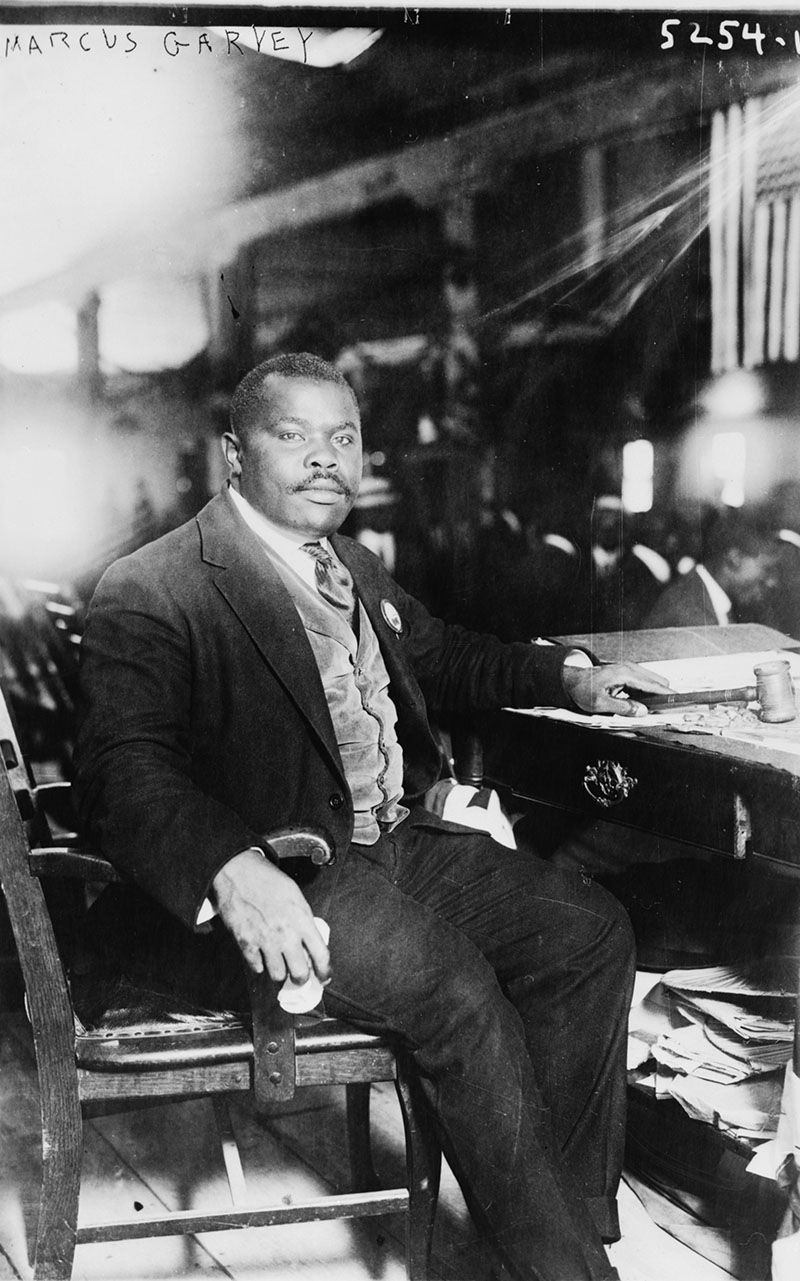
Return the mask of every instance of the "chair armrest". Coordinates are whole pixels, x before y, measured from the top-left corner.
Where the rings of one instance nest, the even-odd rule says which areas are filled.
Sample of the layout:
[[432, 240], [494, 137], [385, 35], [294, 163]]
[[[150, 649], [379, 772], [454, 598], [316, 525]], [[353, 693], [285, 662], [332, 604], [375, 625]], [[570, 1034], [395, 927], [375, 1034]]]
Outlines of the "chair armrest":
[[111, 863], [94, 853], [84, 849], [71, 848], [66, 846], [32, 848], [28, 855], [28, 864], [31, 875], [38, 877], [62, 877], [75, 878], [95, 882], [114, 882], [121, 879]]
[[[28, 856], [29, 870], [37, 877], [66, 877], [98, 882], [114, 882], [122, 879], [109, 861], [89, 850], [66, 844], [31, 849]], [[311, 828], [285, 828], [273, 833], [266, 842], [279, 860], [287, 858], [308, 858], [316, 865], [330, 864], [336, 859], [331, 839], [323, 829]]]
[[[266, 971], [257, 975], [247, 968], [252, 1015], [253, 1054], [253, 1085], [256, 1104], [262, 1108], [276, 1102], [290, 1100], [295, 1092], [296, 1078], [294, 1016], [283, 1011], [277, 1000], [277, 986]], [[113, 882], [121, 879], [111, 863], [86, 849], [53, 846], [32, 849], [27, 856], [32, 877], [71, 877], [93, 882]], [[320, 866], [332, 863], [335, 857], [333, 843], [327, 832], [320, 828], [287, 827], [271, 833], [265, 843], [277, 859], [306, 858]]]
[[279, 829], [263, 836], [263, 840], [279, 860], [287, 858], [309, 858], [313, 864], [320, 866], [333, 864], [336, 856], [332, 839], [325, 829], [318, 827], [296, 827], [292, 826]]

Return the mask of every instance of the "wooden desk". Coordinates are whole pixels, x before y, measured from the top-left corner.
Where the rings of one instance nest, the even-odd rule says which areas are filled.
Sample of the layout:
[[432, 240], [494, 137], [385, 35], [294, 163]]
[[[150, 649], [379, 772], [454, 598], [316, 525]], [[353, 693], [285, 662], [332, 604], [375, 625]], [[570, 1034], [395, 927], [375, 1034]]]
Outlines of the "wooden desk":
[[[502, 711], [484, 719], [480, 727], [485, 781], [505, 795], [512, 811], [539, 805], [589, 821], [601, 819], [654, 835], [684, 842], [728, 859], [753, 861], [756, 865], [792, 876], [800, 875], [800, 755], [789, 755], [772, 746], [729, 741], [724, 738], [651, 729], [611, 731]], [[764, 628], [709, 628], [680, 637], [681, 629], [668, 629], [667, 657], [704, 653], [748, 652], [796, 643]], [[642, 660], [659, 656], [659, 633], [651, 632], [618, 636], [562, 638], [566, 643], [587, 643], [601, 658]], [[800, 981], [793, 1067], [800, 1074]], [[800, 720], [775, 730], [800, 744]]]
[[[508, 788], [518, 803], [536, 802], [572, 812], [586, 819], [602, 818], [653, 834], [700, 846], [732, 858], [757, 858], [791, 872], [800, 872], [800, 756], [779, 751], [780, 739], [800, 745], [800, 719], [787, 726], [764, 727], [776, 740], [774, 745], [739, 743], [722, 738], [649, 729], [612, 732], [503, 712], [482, 725], [484, 777], [495, 785]], [[792, 638], [759, 625], [740, 625], [728, 627], [683, 628], [561, 637], [563, 644], [585, 646], [604, 662], [683, 658], [799, 648]]]
[[601, 818], [652, 834], [685, 842], [731, 858], [752, 858], [778, 866], [787, 873], [800, 874], [800, 758], [761, 746], [728, 741], [722, 738], [649, 729], [638, 731], [607, 731], [501, 711], [481, 725], [486, 782], [511, 794], [511, 808], [523, 808], [535, 802], [590, 820]]

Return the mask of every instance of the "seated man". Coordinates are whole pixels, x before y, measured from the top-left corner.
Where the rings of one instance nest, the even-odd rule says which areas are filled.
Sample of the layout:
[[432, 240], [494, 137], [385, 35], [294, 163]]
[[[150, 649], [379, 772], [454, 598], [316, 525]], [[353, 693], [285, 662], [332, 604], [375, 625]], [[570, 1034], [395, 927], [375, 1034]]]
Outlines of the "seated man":
[[703, 539], [702, 561], [666, 588], [640, 624], [644, 628], [692, 626], [724, 626], [739, 622], [771, 623], [771, 597], [776, 587], [779, 547], [772, 530], [732, 513], [717, 518]]
[[[352, 506], [363, 468], [359, 413], [352, 389], [335, 368], [311, 355], [279, 356], [251, 371], [236, 388], [223, 444], [232, 479], [195, 519], [111, 567], [97, 589], [85, 630], [75, 789], [82, 821], [104, 852], [133, 883], [109, 887], [95, 906], [107, 963], [126, 979], [217, 1006], [246, 1005], [241, 956], [254, 971], [303, 981], [312, 969], [326, 983], [325, 1009], [366, 1028], [392, 1033], [410, 1046], [442, 1140], [476, 1221], [514, 1277], [552, 1281], [613, 1277], [602, 1242], [618, 1236], [615, 1200], [624, 1136], [624, 1047], [633, 965], [630, 924], [614, 899], [591, 883], [423, 811], [417, 801], [439, 777], [440, 756], [426, 713], [537, 703], [635, 715], [639, 705], [616, 697], [624, 684], [662, 690], [664, 682], [630, 666], [567, 666], [563, 649], [504, 644], [437, 621], [397, 586], [371, 551], [334, 534]], [[269, 831], [301, 822], [328, 828], [339, 858], [298, 884], [270, 858]], [[330, 926], [330, 952], [314, 923], [315, 914]], [[208, 904], [217, 915], [209, 926], [197, 925]]]

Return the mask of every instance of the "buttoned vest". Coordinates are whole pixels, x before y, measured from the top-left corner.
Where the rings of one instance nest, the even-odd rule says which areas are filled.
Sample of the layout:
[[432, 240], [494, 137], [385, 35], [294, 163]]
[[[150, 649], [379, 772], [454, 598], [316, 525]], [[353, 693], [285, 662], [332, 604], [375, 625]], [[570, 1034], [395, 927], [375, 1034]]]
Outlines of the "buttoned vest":
[[317, 663], [355, 813], [353, 842], [372, 845], [378, 839], [382, 827], [390, 827], [408, 812], [398, 801], [402, 793], [403, 758], [396, 732], [397, 711], [389, 695], [389, 678], [373, 627], [359, 599], [355, 598], [359, 624], [357, 638], [340, 611], [326, 602], [315, 588], [310, 586], [275, 555], [271, 559], [291, 595], [304, 626]]

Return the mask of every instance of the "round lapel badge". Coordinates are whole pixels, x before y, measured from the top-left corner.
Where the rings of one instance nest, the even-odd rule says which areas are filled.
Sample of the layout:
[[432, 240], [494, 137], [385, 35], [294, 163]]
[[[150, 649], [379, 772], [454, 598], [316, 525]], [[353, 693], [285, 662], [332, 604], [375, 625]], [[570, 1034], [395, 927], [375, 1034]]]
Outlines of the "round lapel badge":
[[401, 618], [395, 606], [387, 599], [383, 599], [380, 606], [383, 617], [390, 628], [398, 635], [402, 632], [403, 626]]

